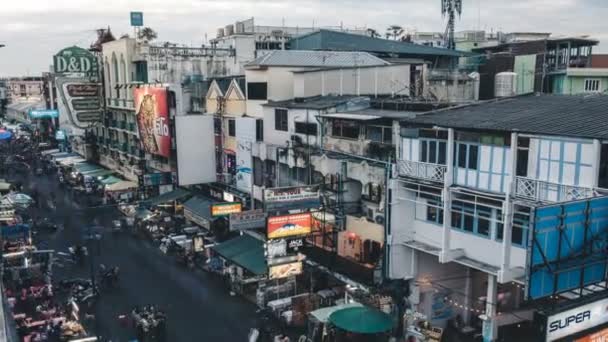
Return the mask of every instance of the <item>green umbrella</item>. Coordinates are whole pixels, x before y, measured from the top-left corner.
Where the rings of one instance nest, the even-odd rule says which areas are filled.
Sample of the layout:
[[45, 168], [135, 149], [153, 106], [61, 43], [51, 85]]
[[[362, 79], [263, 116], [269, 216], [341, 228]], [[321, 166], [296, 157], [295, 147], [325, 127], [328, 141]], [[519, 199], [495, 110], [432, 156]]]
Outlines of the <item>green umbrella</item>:
[[382, 333], [391, 330], [393, 326], [393, 322], [391, 317], [385, 313], [368, 307], [352, 307], [339, 310], [334, 312], [329, 316], [329, 320], [332, 324], [341, 329], [350, 332], [362, 334], [373, 334]]

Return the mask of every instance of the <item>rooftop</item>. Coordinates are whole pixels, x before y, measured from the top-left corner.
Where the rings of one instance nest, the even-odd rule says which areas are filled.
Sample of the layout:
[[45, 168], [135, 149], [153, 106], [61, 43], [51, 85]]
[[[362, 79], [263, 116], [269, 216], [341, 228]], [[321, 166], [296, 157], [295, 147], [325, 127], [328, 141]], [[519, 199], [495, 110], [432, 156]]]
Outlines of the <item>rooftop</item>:
[[345, 51], [362, 51], [386, 54], [395, 54], [415, 56], [441, 56], [458, 57], [467, 55], [467, 52], [458, 51], [442, 48], [430, 47], [407, 42], [397, 41], [354, 34], [322, 29], [296, 38], [290, 41], [290, 48], [294, 50], [322, 50]]
[[281, 101], [270, 101], [262, 106], [295, 109], [315, 109], [319, 110], [338, 106], [359, 98], [364, 98], [357, 96], [349, 96], [329, 95], [327, 96], [319, 96]]
[[391, 64], [366, 52], [324, 51], [305, 51], [283, 50], [275, 50], [263, 56], [256, 59], [244, 66], [248, 68], [275, 66], [276, 67], [321, 67], [328, 68], [362, 66], [373, 66], [388, 65]]
[[513, 132], [587, 138], [608, 139], [608, 122], [606, 115], [608, 108], [608, 95], [571, 96], [559, 95], [527, 95], [498, 100], [494, 100], [463, 106], [434, 111], [416, 117], [401, 120], [405, 123], [472, 130]]
[[393, 119], [397, 119], [414, 118], [417, 112], [405, 111], [384, 110], [378, 109], [368, 108], [368, 109], [357, 110], [334, 113], [321, 115], [321, 116], [326, 118], [341, 119], [353, 120], [362, 121], [366, 121], [384, 118]]

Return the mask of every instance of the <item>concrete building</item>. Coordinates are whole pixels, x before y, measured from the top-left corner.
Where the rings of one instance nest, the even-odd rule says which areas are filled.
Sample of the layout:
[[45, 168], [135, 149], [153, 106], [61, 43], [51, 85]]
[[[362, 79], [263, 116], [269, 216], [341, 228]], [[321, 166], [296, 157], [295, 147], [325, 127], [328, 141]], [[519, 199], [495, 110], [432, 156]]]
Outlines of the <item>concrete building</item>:
[[6, 82], [6, 86], [8, 90], [8, 97], [11, 102], [28, 101], [32, 101], [39, 100], [43, 98], [44, 80], [42, 77], [23, 77], [21, 78], [9, 78]]
[[[576, 261], [570, 258], [590, 246], [584, 243], [565, 246], [545, 239], [560, 224], [540, 224], [562, 209], [571, 230], [577, 222], [569, 211], [583, 203], [596, 206], [595, 199], [601, 199], [608, 184], [608, 150], [604, 109], [608, 104], [608, 96], [574, 97], [549, 95], [535, 96], [531, 95], [433, 112], [402, 120], [395, 134], [397, 141], [397, 166], [390, 186], [391, 202], [389, 210], [390, 224], [387, 235], [388, 276], [393, 279], [410, 279], [410, 301], [412, 309], [426, 315], [433, 326], [442, 326], [458, 316], [468, 326], [474, 326], [482, 316], [484, 340], [495, 341], [498, 331], [503, 335], [509, 325], [532, 324], [533, 313], [550, 314], [565, 305], [575, 306], [584, 300], [570, 301], [573, 297], [561, 293], [569, 291], [580, 293], [579, 289], [605, 280], [605, 273], [592, 274], [586, 267], [588, 260]], [[562, 255], [570, 268], [553, 263], [555, 255]], [[551, 296], [553, 308], [544, 307], [543, 301]], [[597, 218], [606, 219], [606, 212], [597, 208]], [[606, 234], [606, 225], [600, 224], [598, 234]], [[581, 271], [590, 278], [581, 280]], [[550, 335], [546, 327], [538, 329]], [[601, 264], [606, 268], [606, 259], [602, 258]], [[570, 275], [572, 282], [563, 283]], [[545, 340], [543, 335], [533, 340]]]

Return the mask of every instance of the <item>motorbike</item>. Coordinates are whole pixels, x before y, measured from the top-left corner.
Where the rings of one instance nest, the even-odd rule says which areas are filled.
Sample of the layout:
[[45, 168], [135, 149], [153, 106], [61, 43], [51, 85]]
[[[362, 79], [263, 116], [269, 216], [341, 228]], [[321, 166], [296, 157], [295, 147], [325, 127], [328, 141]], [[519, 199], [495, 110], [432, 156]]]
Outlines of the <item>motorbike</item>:
[[88, 256], [88, 251], [87, 247], [76, 245], [78, 246], [73, 246], [68, 248], [70, 254], [72, 258], [72, 260], [80, 265], [83, 265], [86, 257]]
[[120, 270], [118, 266], [113, 266], [115, 267], [108, 268], [102, 263], [99, 267], [98, 276], [100, 280], [100, 284], [109, 287], [115, 287], [118, 282], [119, 274]]

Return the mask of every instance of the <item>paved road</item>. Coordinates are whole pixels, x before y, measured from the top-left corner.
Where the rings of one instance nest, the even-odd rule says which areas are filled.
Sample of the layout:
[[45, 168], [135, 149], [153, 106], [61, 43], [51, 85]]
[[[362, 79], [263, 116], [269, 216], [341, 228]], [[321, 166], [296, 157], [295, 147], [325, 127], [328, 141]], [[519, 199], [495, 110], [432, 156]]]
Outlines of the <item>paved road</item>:
[[[133, 331], [121, 325], [118, 319], [119, 315], [128, 313], [134, 305], [157, 304], [167, 312], [168, 320], [167, 342], [238, 341], [246, 341], [249, 329], [255, 325], [255, 306], [246, 302], [241, 297], [231, 297], [225, 287], [217, 277], [200, 272], [194, 273], [177, 265], [173, 259], [161, 254], [157, 248], [144, 241], [126, 235], [114, 236], [109, 233], [104, 235], [95, 264], [103, 263], [109, 266], [119, 265], [121, 272], [119, 288], [103, 293], [97, 308], [97, 328], [106, 341], [130, 341], [133, 337]], [[114, 207], [82, 210], [75, 209], [84, 205], [80, 202], [75, 206], [71, 196], [58, 186], [54, 176], [40, 177], [16, 176], [24, 182], [24, 190], [35, 188], [40, 194], [40, 203], [53, 196], [56, 198], [56, 209], [41, 208], [38, 212], [66, 225], [65, 229], [51, 236], [38, 236], [42, 246], [60, 251], [67, 252], [67, 247], [82, 242], [80, 229], [96, 219], [108, 228], [110, 221], [120, 215]], [[71, 278], [75, 276], [88, 277], [90, 273], [88, 266], [82, 267], [67, 264], [63, 267], [55, 267], [54, 272], [55, 279]]]

